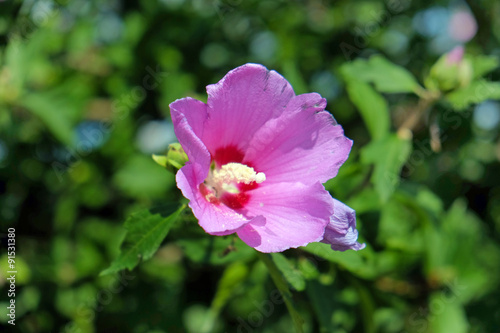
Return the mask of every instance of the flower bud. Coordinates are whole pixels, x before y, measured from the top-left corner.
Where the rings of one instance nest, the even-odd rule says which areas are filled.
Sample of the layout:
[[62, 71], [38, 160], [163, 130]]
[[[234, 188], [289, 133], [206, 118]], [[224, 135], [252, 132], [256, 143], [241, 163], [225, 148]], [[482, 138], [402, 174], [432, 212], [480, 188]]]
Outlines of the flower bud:
[[166, 155], [157, 155], [153, 154], [152, 157], [155, 162], [164, 167], [169, 171], [175, 174], [179, 169], [183, 167], [188, 160], [188, 157], [179, 143], [174, 143], [169, 145], [168, 151]]
[[436, 63], [432, 66], [429, 74], [425, 81], [426, 87], [431, 90], [437, 90], [445, 92], [453, 90], [460, 87], [468, 86], [471, 81], [473, 72], [472, 65], [469, 60], [464, 58], [464, 49], [461, 45], [454, 48], [454, 49], [440, 57]]

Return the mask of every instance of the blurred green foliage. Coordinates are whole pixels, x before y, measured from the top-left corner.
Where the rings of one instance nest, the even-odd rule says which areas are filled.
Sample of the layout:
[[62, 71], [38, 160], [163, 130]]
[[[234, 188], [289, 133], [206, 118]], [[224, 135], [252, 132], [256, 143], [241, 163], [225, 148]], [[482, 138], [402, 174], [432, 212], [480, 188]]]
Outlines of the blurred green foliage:
[[[7, 324], [7, 281], [1, 277], [0, 325], [9, 332], [169, 332], [293, 332], [293, 319], [302, 318], [304, 332], [434, 333], [497, 332], [500, 326], [500, 178], [499, 101], [500, 3], [490, 0], [460, 2], [395, 0], [331, 1], [240, 0], [32, 1], [3, 0], [0, 4], [0, 217], [2, 238], [1, 275], [7, 272], [6, 236], [8, 227], [16, 228], [16, 327]], [[316, 90], [328, 99], [328, 108], [354, 143], [353, 151], [337, 177], [325, 184], [329, 192], [356, 210], [361, 240], [368, 244], [363, 251], [332, 252], [328, 246], [320, 243], [259, 259], [255, 251], [236, 238], [206, 236], [187, 208], [169, 217], [168, 213], [185, 204], [173, 176], [152, 160], [151, 154], [162, 154], [175, 139], [169, 117], [168, 103], [188, 95], [206, 101], [204, 86], [218, 81], [228, 70], [247, 62], [261, 63], [285, 76], [298, 94]], [[465, 57], [450, 65], [446, 53], [459, 44], [465, 44]], [[265, 265], [266, 260], [277, 267], [275, 272]]]

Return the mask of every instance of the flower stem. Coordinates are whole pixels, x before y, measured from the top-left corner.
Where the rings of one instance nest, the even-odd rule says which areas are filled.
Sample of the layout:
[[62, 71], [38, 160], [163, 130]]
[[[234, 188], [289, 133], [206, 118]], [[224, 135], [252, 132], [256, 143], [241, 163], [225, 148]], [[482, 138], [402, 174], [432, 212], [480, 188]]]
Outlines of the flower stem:
[[268, 254], [257, 252], [258, 256], [267, 267], [273, 281], [276, 286], [280, 292], [282, 296], [289, 313], [290, 313], [295, 329], [297, 333], [303, 333], [302, 324], [303, 326], [304, 321], [295, 307], [292, 298], [292, 294], [288, 287], [288, 284], [272, 259]]
[[425, 91], [418, 95], [422, 98], [420, 98], [414, 110], [403, 123], [398, 129], [398, 133], [401, 137], [406, 136], [404, 133], [409, 131], [411, 135], [411, 133], [414, 129], [419, 123], [428, 111], [442, 95], [438, 92], [430, 91]]

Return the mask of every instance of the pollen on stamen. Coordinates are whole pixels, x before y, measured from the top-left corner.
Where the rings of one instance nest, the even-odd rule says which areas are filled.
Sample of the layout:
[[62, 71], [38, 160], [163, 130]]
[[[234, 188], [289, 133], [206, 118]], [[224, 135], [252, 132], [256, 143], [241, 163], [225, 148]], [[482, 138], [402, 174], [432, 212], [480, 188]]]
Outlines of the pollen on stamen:
[[261, 183], [265, 181], [266, 179], [266, 177], [264, 173], [262, 172], [258, 172], [260, 173], [257, 173], [255, 177], [255, 181], [258, 183]]
[[213, 174], [214, 180], [218, 183], [224, 184], [239, 183], [249, 184], [253, 182], [260, 183], [266, 180], [266, 175], [262, 172], [256, 173], [254, 169], [243, 164], [231, 162], [222, 166], [219, 170], [214, 170]]

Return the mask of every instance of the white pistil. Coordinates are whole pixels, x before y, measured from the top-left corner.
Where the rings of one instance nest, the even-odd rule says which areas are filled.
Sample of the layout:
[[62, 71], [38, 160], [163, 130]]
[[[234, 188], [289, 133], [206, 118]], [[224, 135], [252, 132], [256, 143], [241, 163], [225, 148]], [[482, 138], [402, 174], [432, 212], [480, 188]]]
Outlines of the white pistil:
[[261, 183], [266, 180], [266, 175], [262, 172], [256, 173], [254, 169], [243, 164], [237, 163], [232, 162], [224, 165], [218, 170], [213, 170], [213, 180], [218, 183], [242, 183], [249, 184], [253, 182]]
[[240, 183], [249, 184], [253, 182], [260, 183], [264, 182], [267, 178], [263, 172], [256, 173], [254, 169], [243, 164], [233, 162], [224, 165], [219, 169], [213, 170], [207, 179], [205, 183], [213, 188], [219, 197], [224, 192], [236, 194], [240, 192], [237, 185]]

